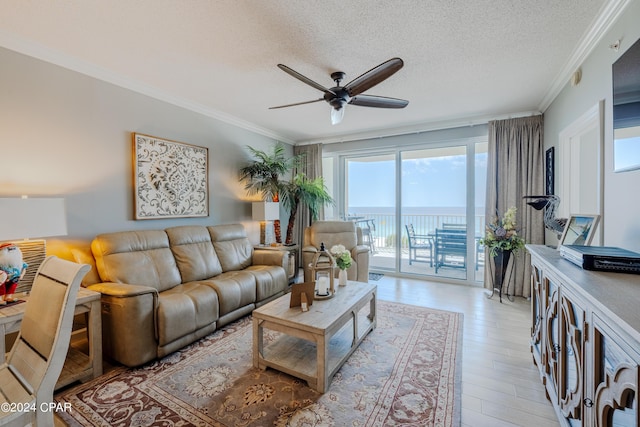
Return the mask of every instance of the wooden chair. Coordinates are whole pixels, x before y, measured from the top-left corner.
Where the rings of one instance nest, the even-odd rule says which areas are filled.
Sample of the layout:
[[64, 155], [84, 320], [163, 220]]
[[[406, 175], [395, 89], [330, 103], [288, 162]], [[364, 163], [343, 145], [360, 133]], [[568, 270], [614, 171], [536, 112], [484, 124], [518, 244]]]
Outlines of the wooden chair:
[[[409, 255], [409, 266], [414, 262], [429, 262], [431, 267], [433, 267], [433, 246], [432, 237], [428, 235], [417, 235], [412, 224], [405, 225], [408, 237]], [[428, 250], [428, 256], [419, 254], [418, 250], [423, 252]]]
[[75, 263], [50, 256], [40, 266], [35, 276], [19, 333], [6, 362], [0, 366], [0, 404], [14, 404], [18, 407], [29, 407], [35, 410], [21, 411], [0, 411], [0, 426], [23, 426], [29, 424], [40, 427], [54, 425], [53, 412], [48, 406], [53, 400], [53, 391], [64, 364], [70, 341], [76, 299], [81, 280], [90, 269], [88, 265]]

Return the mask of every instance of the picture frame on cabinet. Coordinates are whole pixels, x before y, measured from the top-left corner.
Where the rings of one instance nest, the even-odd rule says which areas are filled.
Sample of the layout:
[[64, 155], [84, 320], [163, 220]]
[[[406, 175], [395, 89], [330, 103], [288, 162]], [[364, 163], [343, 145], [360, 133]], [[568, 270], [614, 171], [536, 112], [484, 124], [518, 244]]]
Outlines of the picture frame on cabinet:
[[563, 245], [569, 245], [588, 246], [590, 245], [598, 225], [600, 215], [592, 214], [571, 214], [566, 224], [558, 246], [558, 248]]
[[208, 148], [159, 138], [143, 134], [133, 133], [133, 139], [134, 203], [136, 220], [193, 217], [209, 217], [208, 182]]

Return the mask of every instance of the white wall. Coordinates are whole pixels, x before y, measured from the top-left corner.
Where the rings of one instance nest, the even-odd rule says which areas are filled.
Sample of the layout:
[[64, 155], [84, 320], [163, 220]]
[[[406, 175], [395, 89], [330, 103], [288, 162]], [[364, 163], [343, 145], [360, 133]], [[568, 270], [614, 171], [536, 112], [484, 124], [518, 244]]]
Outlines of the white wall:
[[[640, 181], [640, 170], [621, 173], [613, 173], [612, 85], [612, 65], [640, 36], [640, 0], [632, 0], [621, 16], [582, 65], [582, 79], [579, 85], [573, 87], [568, 83], [544, 114], [545, 138], [545, 147], [558, 146], [558, 136], [560, 132], [600, 101], [604, 99], [604, 212], [603, 216], [604, 236], [604, 245], [617, 246], [640, 252], [640, 199], [639, 195]], [[621, 47], [618, 53], [608, 46], [621, 39]], [[556, 161], [556, 177], [560, 173], [558, 169], [560, 162]], [[561, 151], [556, 147], [556, 153]]]
[[[265, 150], [273, 144], [273, 140], [202, 115], [24, 55], [0, 48], [0, 144], [3, 162], [0, 171], [0, 197], [12, 197], [21, 195], [62, 197], [66, 199], [68, 234], [66, 238], [46, 239], [51, 252], [64, 256], [69, 245], [87, 246], [97, 233], [139, 229], [159, 229], [176, 225], [213, 224], [243, 222], [248, 228], [252, 241], [258, 242], [258, 226], [251, 221], [251, 209], [242, 183], [238, 182], [238, 171], [250, 158], [246, 145]], [[134, 221], [133, 214], [132, 132], [137, 132], [209, 148], [209, 166], [210, 216], [205, 218]]]

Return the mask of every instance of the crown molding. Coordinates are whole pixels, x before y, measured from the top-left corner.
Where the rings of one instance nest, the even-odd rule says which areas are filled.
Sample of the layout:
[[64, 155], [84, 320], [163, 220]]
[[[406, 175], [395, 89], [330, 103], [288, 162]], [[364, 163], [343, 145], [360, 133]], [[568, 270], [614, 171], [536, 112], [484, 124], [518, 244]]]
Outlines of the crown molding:
[[547, 92], [539, 105], [539, 110], [544, 112], [551, 104], [560, 93], [573, 74], [593, 51], [606, 33], [617, 20], [623, 11], [633, 0], [610, 0], [602, 7], [600, 12], [592, 24], [583, 36], [580, 42], [560, 72], [552, 82]]
[[524, 111], [526, 112], [513, 113], [498, 115], [487, 115], [468, 117], [463, 117], [439, 121], [414, 123], [414, 124], [393, 128], [387, 128], [341, 135], [330, 137], [299, 141], [294, 145], [327, 144], [356, 141], [360, 140], [375, 139], [412, 134], [416, 134], [445, 129], [450, 129], [462, 127], [469, 127], [486, 124], [491, 121], [533, 116], [543, 114], [539, 111]]
[[97, 79], [135, 92], [206, 116], [248, 131], [290, 144], [294, 144], [294, 141], [269, 129], [264, 128], [237, 117], [176, 96], [160, 89], [123, 76], [105, 69], [94, 64], [62, 53], [34, 42], [25, 40], [0, 30], [0, 46], [5, 48]]

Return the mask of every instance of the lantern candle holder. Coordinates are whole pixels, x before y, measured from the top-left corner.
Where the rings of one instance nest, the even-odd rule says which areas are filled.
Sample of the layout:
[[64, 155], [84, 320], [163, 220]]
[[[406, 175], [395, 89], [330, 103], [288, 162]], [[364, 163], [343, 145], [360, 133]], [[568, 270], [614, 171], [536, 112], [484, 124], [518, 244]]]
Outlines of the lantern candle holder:
[[310, 264], [311, 275], [315, 283], [315, 299], [327, 299], [331, 298], [335, 295], [334, 276], [334, 270], [336, 266], [335, 259], [325, 248], [324, 243], [321, 243], [320, 249], [314, 256], [313, 260]]

